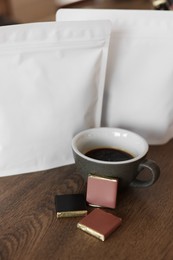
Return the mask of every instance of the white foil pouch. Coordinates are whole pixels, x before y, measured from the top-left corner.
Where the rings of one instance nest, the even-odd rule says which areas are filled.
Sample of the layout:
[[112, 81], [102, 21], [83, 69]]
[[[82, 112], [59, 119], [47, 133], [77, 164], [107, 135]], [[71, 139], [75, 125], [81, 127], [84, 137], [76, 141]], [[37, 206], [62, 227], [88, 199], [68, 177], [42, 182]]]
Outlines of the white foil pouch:
[[114, 10], [60, 9], [56, 15], [56, 20], [84, 20], [107, 19], [111, 20], [113, 26], [110, 44], [110, 48], [108, 62], [102, 121], [102, 126], [121, 127], [132, 130], [143, 136], [147, 140], [149, 144], [163, 144], [170, 140], [173, 136], [173, 53], [172, 49], [173, 43], [173, 17], [172, 12], [159, 11], [127, 10]]
[[6, 26], [0, 28], [0, 77], [1, 81], [0, 88], [0, 176], [16, 174], [47, 169], [73, 163], [73, 158], [71, 148], [71, 142], [72, 138], [75, 134], [83, 129], [100, 126], [102, 104], [108, 49], [111, 27], [110, 21], [98, 21], [84, 22], [52, 22]]

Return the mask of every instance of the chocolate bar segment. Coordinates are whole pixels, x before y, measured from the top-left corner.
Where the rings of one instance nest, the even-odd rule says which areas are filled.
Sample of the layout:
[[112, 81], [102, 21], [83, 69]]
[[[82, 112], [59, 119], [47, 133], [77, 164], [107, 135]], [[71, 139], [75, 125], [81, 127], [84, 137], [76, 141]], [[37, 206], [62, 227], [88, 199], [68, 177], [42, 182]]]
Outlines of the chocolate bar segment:
[[119, 227], [122, 221], [122, 219], [116, 216], [101, 209], [97, 208], [98, 209], [95, 209], [89, 214], [82, 219], [77, 225], [78, 228], [91, 235], [103, 241], [114, 231]]
[[89, 175], [88, 178], [87, 184], [87, 188], [86, 201], [87, 201], [89, 205], [94, 206], [105, 207], [114, 209], [116, 206], [117, 195], [118, 185], [118, 181], [117, 179], [102, 177], [94, 175]]
[[87, 214], [87, 210], [85, 198], [83, 194], [66, 194], [64, 195], [56, 195], [55, 198], [55, 204], [57, 216], [58, 218], [65, 217], [72, 217], [83, 216]]

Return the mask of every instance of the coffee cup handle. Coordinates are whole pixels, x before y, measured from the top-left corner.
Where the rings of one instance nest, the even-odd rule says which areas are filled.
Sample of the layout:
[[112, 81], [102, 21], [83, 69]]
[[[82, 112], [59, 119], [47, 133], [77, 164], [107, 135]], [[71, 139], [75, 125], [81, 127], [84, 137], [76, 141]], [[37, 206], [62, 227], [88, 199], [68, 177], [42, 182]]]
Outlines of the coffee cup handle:
[[141, 162], [139, 166], [138, 171], [139, 172], [137, 176], [138, 176], [143, 169], [148, 169], [151, 174], [151, 178], [148, 180], [141, 180], [137, 179], [137, 178], [130, 183], [130, 186], [133, 187], [148, 187], [154, 184], [158, 179], [160, 175], [160, 169], [158, 165], [153, 161], [149, 159], [145, 159], [145, 161]]

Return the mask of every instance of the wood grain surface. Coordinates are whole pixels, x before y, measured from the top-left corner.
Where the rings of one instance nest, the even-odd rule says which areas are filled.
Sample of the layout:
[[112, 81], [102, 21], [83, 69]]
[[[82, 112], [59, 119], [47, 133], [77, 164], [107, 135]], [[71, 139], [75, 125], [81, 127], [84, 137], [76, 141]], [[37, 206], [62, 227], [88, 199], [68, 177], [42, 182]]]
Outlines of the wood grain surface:
[[80, 0], [82, 1], [76, 0], [55, 0], [55, 2], [58, 8], [92, 8], [111, 9], [147, 9], [153, 9], [152, 0]]
[[55, 209], [54, 200], [55, 194], [65, 194], [83, 192], [85, 191], [85, 186], [82, 179], [75, 169], [74, 165], [67, 166], [55, 169], [39, 172], [6, 177], [0, 178], [0, 260], [46, 260], [87, 259], [146, 260], [173, 260], [173, 186], [173, 140], [166, 144], [159, 146], [151, 146], [149, 151], [148, 158], [155, 160], [159, 164], [161, 171], [161, 175], [158, 181], [152, 187], [139, 189], [140, 188], [130, 188], [118, 194], [117, 206], [115, 210], [108, 210], [123, 219], [122, 225], [104, 242], [101, 241], [76, 228], [76, 226], [81, 217], [57, 219]]

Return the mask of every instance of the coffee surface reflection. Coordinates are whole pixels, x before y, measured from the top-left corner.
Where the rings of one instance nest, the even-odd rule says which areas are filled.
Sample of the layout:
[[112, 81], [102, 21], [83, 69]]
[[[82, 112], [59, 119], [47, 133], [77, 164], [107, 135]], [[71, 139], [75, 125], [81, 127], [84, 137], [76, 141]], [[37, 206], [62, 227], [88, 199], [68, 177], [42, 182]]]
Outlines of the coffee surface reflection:
[[133, 158], [134, 158], [131, 154], [125, 151], [120, 150], [115, 148], [96, 148], [91, 150], [84, 154], [87, 156], [93, 159], [104, 161], [108, 161], [112, 162], [123, 161], [129, 160]]

